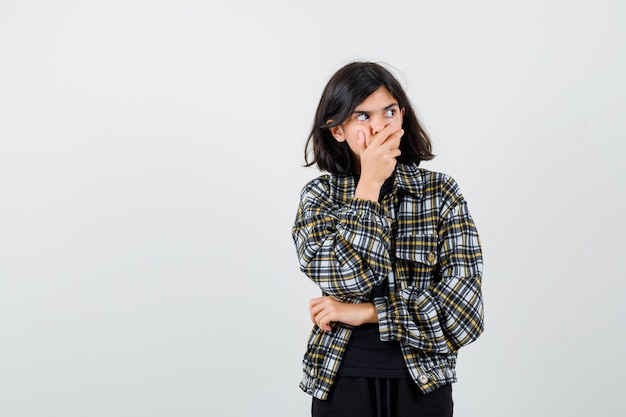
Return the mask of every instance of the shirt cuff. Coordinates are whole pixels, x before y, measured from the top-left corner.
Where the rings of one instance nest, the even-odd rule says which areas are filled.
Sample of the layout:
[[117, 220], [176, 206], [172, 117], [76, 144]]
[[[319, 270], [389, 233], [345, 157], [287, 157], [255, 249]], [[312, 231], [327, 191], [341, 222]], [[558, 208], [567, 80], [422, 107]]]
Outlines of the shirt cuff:
[[378, 318], [379, 332], [381, 341], [389, 341], [393, 340], [392, 335], [392, 327], [393, 323], [391, 315], [388, 310], [388, 302], [387, 297], [377, 297], [373, 299], [373, 300]]
[[391, 222], [388, 211], [380, 204], [371, 200], [352, 198], [348, 203], [342, 216], [347, 220], [359, 223], [361, 225], [369, 229], [374, 230], [378, 229], [380, 233], [384, 234], [387, 240], [391, 240]]

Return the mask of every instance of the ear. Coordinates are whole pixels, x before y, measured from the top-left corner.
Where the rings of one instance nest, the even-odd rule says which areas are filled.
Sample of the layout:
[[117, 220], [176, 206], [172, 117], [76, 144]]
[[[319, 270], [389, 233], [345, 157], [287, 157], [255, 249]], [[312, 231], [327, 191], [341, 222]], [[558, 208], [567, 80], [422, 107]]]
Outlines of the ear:
[[334, 126], [336, 127], [332, 127], [329, 129], [334, 138], [339, 142], [343, 142], [346, 140], [342, 126]]
[[403, 108], [402, 107], [401, 112], [402, 117], [404, 117], [405, 113], [405, 109]]

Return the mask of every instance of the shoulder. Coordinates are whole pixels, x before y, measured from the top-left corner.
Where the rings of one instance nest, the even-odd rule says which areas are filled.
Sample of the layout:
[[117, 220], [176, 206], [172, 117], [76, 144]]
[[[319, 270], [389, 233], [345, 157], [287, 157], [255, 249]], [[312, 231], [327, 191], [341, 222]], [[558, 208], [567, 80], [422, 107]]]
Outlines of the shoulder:
[[456, 180], [448, 174], [433, 171], [423, 170], [423, 174], [425, 177], [424, 198], [432, 201], [433, 206], [437, 206], [441, 217], [446, 217], [448, 214], [456, 212], [456, 208], [466, 206], [466, 202]]
[[311, 180], [305, 184], [301, 191], [301, 197], [311, 194], [328, 194], [331, 187], [331, 174], [323, 174]]
[[440, 172], [431, 171], [423, 169], [420, 169], [424, 178], [424, 181], [427, 186], [435, 191], [442, 193], [445, 196], [452, 198], [461, 196], [460, 188], [456, 180], [448, 174]]
[[445, 173], [434, 171], [419, 167], [415, 164], [403, 165], [399, 168], [399, 173], [409, 190], [424, 197], [431, 197], [436, 196], [445, 199], [455, 200], [462, 197], [459, 186], [455, 179]]
[[317, 199], [331, 200], [338, 203], [344, 203], [354, 194], [354, 190], [356, 185], [354, 177], [350, 176], [343, 176], [331, 174], [324, 174], [308, 182], [304, 187], [301, 194], [301, 199], [308, 199], [312, 198]]

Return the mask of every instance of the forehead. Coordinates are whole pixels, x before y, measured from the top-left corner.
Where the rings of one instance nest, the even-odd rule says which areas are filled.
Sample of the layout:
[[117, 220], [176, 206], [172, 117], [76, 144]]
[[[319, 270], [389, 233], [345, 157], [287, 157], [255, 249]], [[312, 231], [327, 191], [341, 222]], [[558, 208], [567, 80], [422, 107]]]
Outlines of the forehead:
[[355, 111], [372, 111], [384, 109], [388, 107], [393, 104], [398, 104], [398, 102], [388, 90], [388, 89], [383, 86], [378, 89], [371, 94], [362, 102], [356, 106]]

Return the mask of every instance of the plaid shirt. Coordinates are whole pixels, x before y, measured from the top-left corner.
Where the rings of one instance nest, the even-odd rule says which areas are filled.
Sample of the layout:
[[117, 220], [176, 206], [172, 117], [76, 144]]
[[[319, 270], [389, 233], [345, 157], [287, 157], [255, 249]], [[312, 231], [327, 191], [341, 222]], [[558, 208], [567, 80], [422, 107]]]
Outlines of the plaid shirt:
[[[483, 332], [483, 311], [481, 290], [482, 256], [479, 237], [465, 201], [455, 181], [446, 175], [398, 163], [392, 191], [379, 202], [353, 198], [357, 184], [352, 176], [323, 175], [309, 182], [304, 188], [292, 233], [302, 271], [321, 288], [323, 294], [344, 302], [359, 303], [367, 301], [372, 288], [387, 278], [391, 294], [373, 300], [378, 315], [380, 338], [384, 341], [399, 341], [404, 359], [411, 377], [425, 393], [456, 380], [455, 366], [458, 349], [476, 339]], [[303, 363], [304, 375], [300, 387], [306, 392], [322, 400], [327, 398], [354, 327], [341, 323], [333, 323], [333, 332], [325, 332], [315, 325], [309, 338]]]

